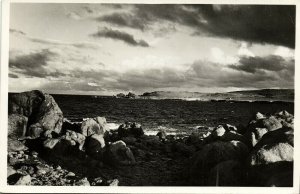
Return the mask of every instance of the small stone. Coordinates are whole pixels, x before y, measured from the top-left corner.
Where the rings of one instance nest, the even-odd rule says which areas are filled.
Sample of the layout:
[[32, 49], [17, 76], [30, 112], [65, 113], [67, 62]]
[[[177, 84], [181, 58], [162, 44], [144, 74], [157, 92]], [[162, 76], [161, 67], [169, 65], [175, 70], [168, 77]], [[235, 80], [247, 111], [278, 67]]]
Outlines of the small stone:
[[23, 155], [24, 153], [24, 151], [22, 150], [18, 152], [20, 153], [19, 154]]
[[74, 177], [76, 175], [74, 174], [76, 173], [70, 172], [65, 176], [70, 177]]
[[84, 178], [76, 182], [75, 185], [80, 186], [90, 186], [90, 184], [86, 177], [84, 177]]
[[108, 182], [110, 187], [111, 186], [118, 186], [119, 184], [119, 180], [117, 179], [112, 179], [114, 180], [109, 180]]
[[61, 170], [61, 166], [58, 165], [56, 168], [56, 170]]
[[32, 151], [31, 153], [31, 157], [32, 156], [35, 158], [37, 158], [38, 154], [36, 151]]

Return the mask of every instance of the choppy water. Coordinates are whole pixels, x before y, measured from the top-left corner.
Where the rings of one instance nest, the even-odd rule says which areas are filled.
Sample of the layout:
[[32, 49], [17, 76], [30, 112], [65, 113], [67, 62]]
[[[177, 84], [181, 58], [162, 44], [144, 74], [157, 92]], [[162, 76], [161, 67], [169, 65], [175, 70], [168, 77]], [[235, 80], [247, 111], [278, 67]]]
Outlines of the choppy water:
[[265, 113], [271, 113], [276, 111], [285, 110], [291, 113], [294, 113], [294, 103], [284, 102], [215, 102], [172, 100], [127, 99], [121, 99], [110, 97], [102, 97], [71, 95], [53, 95], [53, 96], [63, 112], [65, 117], [71, 120], [76, 121], [89, 117], [102, 116], [107, 118], [110, 128], [117, 128], [118, 125], [126, 121], [141, 123], [144, 128], [150, 133], [154, 133], [160, 129], [166, 128], [169, 133], [176, 133], [187, 132], [191, 129], [201, 126], [213, 127], [214, 126], [225, 123], [235, 125], [246, 125], [252, 117], [254, 113], [258, 112]]

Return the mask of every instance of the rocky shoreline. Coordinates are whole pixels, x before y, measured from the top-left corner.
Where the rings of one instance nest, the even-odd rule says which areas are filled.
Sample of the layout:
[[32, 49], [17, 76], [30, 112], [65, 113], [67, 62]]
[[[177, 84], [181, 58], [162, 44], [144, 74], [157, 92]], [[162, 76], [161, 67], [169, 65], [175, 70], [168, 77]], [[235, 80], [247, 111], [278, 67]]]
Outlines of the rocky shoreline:
[[8, 136], [8, 151], [7, 184], [12, 185], [51, 185], [118, 186], [280, 186], [292, 186], [293, 180], [294, 116], [286, 111], [282, 111], [268, 115], [257, 113], [245, 128], [239, 128], [229, 125], [219, 125], [205, 133], [194, 133], [185, 137], [179, 137], [168, 135], [162, 130], [156, 135], [145, 135], [142, 126], [137, 123], [124, 123], [116, 130], [109, 130], [104, 117], [89, 118], [79, 122], [71, 122], [66, 119], [52, 96], [39, 91], [32, 91], [11, 95], [9, 101]]

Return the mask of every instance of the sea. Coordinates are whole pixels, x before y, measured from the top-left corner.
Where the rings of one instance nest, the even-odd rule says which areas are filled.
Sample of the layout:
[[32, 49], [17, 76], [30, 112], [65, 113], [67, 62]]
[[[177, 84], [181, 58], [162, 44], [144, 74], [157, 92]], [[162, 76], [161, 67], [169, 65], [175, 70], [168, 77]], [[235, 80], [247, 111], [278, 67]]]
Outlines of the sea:
[[260, 112], [264, 114], [268, 114], [283, 110], [289, 111], [287, 112], [294, 114], [294, 102], [282, 102], [276, 101], [272, 102], [266, 101], [254, 101], [250, 102], [246, 101], [208, 101], [169, 99], [127, 99], [104, 96], [72, 95], [62, 95], [52, 94], [55, 100], [63, 112], [65, 118], [72, 121], [81, 121], [85, 118], [92, 118], [98, 116], [105, 117], [111, 130], [117, 129], [120, 124], [127, 122], [136, 122], [141, 124], [146, 134], [151, 135], [155, 135], [158, 131], [163, 130], [172, 135], [189, 134], [197, 130], [204, 130], [211, 129], [221, 124], [229, 124], [237, 126], [246, 126], [253, 117], [255, 113]]

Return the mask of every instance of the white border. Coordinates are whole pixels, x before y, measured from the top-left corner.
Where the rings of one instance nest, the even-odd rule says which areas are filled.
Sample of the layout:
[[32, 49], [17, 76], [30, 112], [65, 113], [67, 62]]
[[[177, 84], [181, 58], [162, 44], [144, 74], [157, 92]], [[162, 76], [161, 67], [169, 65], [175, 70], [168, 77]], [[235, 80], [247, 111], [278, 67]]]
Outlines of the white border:
[[103, 187], [65, 186], [11, 186], [7, 185], [7, 134], [7, 130], [8, 96], [8, 65], [9, 35], [9, 7], [10, 3], [72, 3], [144, 3], [159, 4], [163, 3], [194, 4], [259, 4], [296, 5], [296, 34], [300, 35], [299, 30], [299, 20], [300, 22], [299, 9], [300, 1], [294, 0], [243, 0], [174, 0], [106, 0], [52, 0], [3, 0], [1, 10], [2, 17], [1, 28], [1, 67], [0, 71], [1, 75], [0, 80], [1, 80], [0, 85], [1, 94], [0, 99], [0, 128], [1, 132], [0, 143], [0, 166], [3, 167], [0, 173], [0, 192], [9, 193], [19, 192], [20, 193], [31, 193], [35, 192], [44, 193], [125, 193], [225, 193], [253, 193], [257, 194], [262, 193], [299, 194], [299, 166], [300, 162], [299, 145], [299, 132], [296, 130], [300, 130], [300, 119], [297, 118], [300, 113], [298, 104], [300, 98], [298, 90], [296, 89], [299, 84], [299, 77], [298, 77], [300, 69], [296, 64], [300, 59], [298, 50], [299, 46], [299, 39], [296, 35], [295, 64], [295, 130], [294, 163], [294, 187], [290, 188], [254, 187], [131, 187], [127, 186], [117, 187]]

